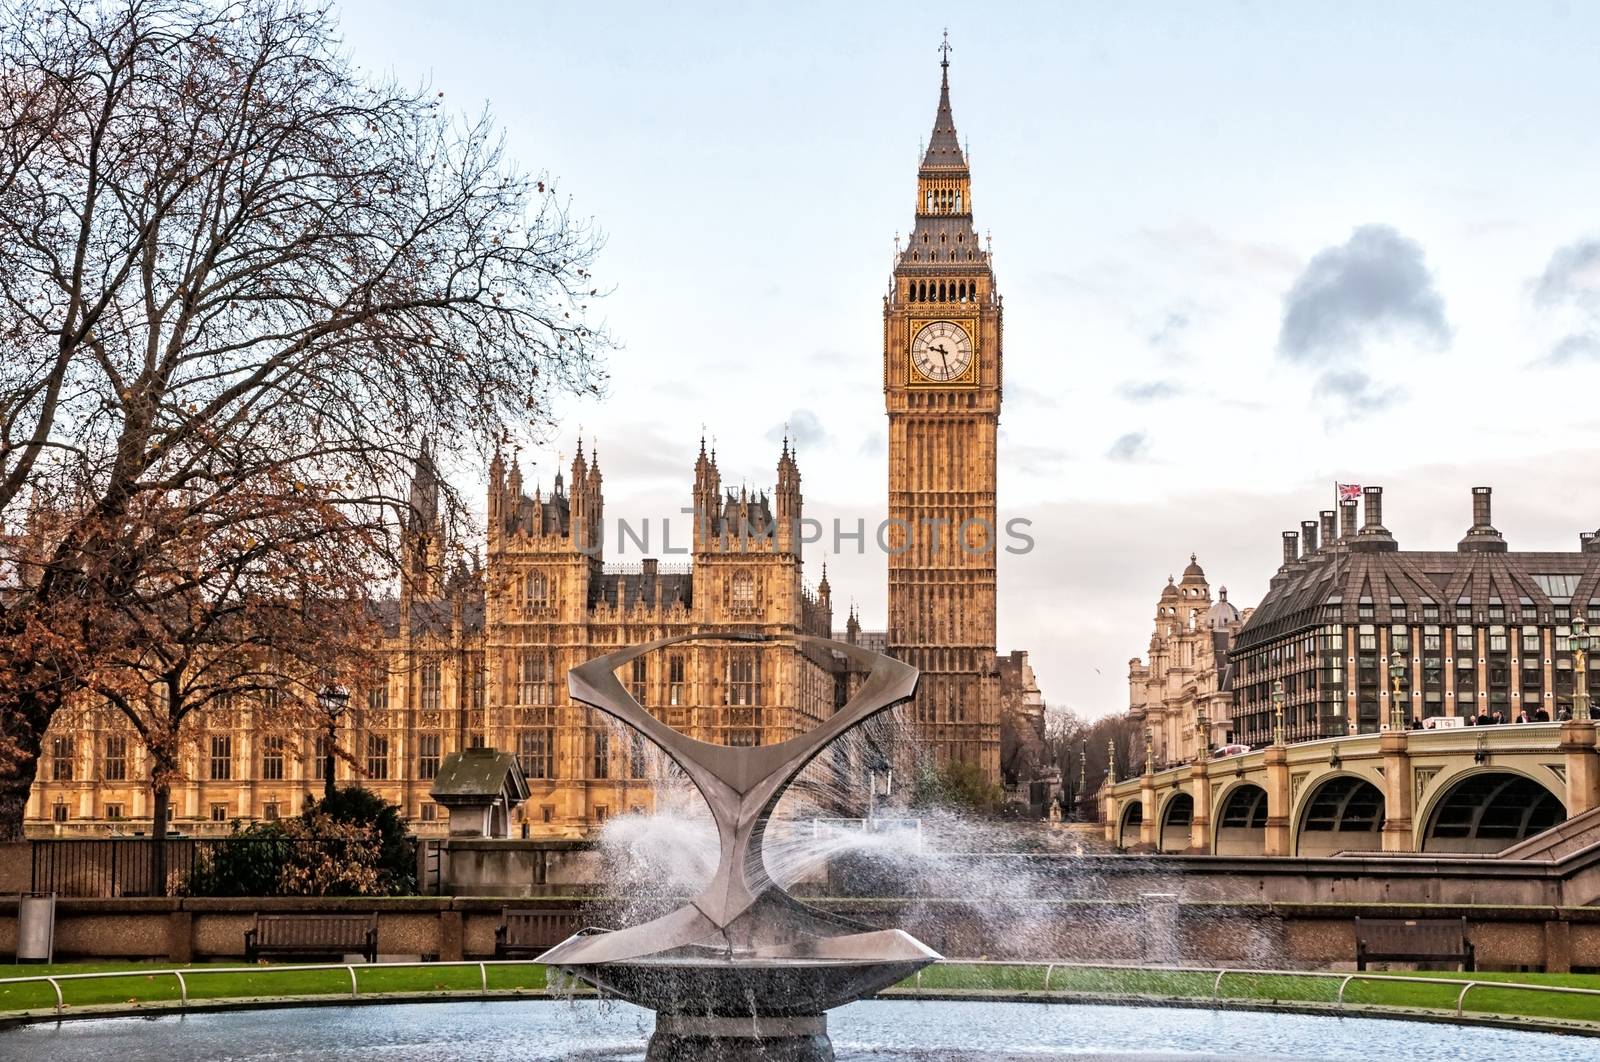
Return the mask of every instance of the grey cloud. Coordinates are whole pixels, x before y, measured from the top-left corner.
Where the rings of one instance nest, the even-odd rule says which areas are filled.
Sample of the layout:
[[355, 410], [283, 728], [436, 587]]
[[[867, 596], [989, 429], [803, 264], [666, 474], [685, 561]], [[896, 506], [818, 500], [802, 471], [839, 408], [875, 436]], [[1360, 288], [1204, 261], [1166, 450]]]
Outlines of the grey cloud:
[[864, 438], [858, 451], [861, 456], [877, 456], [883, 454], [886, 448], [886, 441], [884, 435], [881, 431], [873, 431]]
[[1118, 386], [1117, 392], [1122, 398], [1135, 402], [1148, 402], [1175, 398], [1186, 394], [1186, 388], [1175, 382], [1164, 380], [1141, 382], [1127, 381]]
[[801, 408], [792, 411], [786, 423], [775, 427], [766, 434], [770, 441], [777, 442], [785, 436], [793, 443], [808, 449], [826, 444], [830, 438], [819, 417], [812, 410]]
[[1581, 240], [1557, 249], [1553, 254], [1542, 275], [1534, 284], [1533, 292], [1535, 300], [1543, 305], [1600, 302], [1600, 238]]
[[1188, 314], [1178, 311], [1169, 311], [1160, 324], [1149, 335], [1147, 339], [1150, 345], [1159, 349], [1173, 353], [1177, 352], [1183, 338], [1191, 323], [1191, 318]]
[[1341, 407], [1348, 419], [1358, 419], [1388, 409], [1403, 399], [1404, 393], [1399, 387], [1380, 387], [1367, 373], [1357, 370], [1330, 370], [1320, 375], [1313, 389], [1314, 398], [1335, 402]]
[[1544, 364], [1552, 366], [1570, 364], [1575, 362], [1600, 360], [1600, 336], [1593, 333], [1574, 333], [1566, 336], [1554, 344], [1543, 360]]
[[1109, 459], [1122, 462], [1132, 462], [1142, 460], [1148, 456], [1150, 447], [1149, 439], [1145, 432], [1130, 432], [1119, 437], [1112, 444], [1106, 454]]
[[1284, 315], [1276, 348], [1282, 358], [1320, 365], [1343, 354], [1356, 353], [1367, 340], [1404, 334], [1436, 349], [1447, 346], [1452, 335], [1443, 300], [1436, 288], [1421, 245], [1388, 225], [1367, 225], [1355, 229], [1346, 243], [1321, 250], [1311, 259], [1284, 299]]
[[1559, 248], [1552, 255], [1543, 273], [1532, 285], [1533, 301], [1571, 330], [1555, 343], [1539, 363], [1550, 367], [1581, 361], [1600, 360], [1600, 238], [1586, 238]]

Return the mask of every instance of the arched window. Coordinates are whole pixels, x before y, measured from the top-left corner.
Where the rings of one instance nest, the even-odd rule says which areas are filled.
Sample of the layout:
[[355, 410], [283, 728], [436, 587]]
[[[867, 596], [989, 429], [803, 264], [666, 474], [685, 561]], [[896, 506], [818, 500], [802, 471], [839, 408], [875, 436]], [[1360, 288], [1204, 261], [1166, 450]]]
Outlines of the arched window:
[[756, 608], [755, 580], [753, 574], [747, 570], [739, 570], [734, 573], [731, 580], [730, 608], [733, 612], [741, 614], [753, 613]]
[[525, 577], [523, 590], [524, 606], [529, 609], [543, 609], [549, 605], [549, 596], [548, 583], [546, 577], [543, 573], [535, 571], [527, 573]]
[[960, 213], [962, 209], [962, 196], [959, 190], [955, 195], [955, 212]]
[[934, 208], [934, 195], [931, 190], [927, 195], [926, 211], [931, 213]]

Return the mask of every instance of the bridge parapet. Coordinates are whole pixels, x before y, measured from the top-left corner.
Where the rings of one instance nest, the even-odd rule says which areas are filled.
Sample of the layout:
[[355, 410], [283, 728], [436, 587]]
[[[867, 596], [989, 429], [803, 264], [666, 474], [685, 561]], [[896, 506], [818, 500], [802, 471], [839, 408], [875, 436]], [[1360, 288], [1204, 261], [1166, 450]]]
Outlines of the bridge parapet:
[[[1600, 806], [1600, 764], [1595, 723], [1570, 721], [1363, 734], [1321, 739], [1173, 766], [1119, 781], [1102, 797], [1106, 838], [1121, 847], [1208, 854], [1327, 854], [1334, 843], [1390, 851], [1489, 852], [1521, 842], [1531, 831]], [[1534, 809], [1515, 822], [1515, 799]], [[1257, 807], [1259, 794], [1245, 787], [1265, 792], [1265, 820]], [[1373, 837], [1353, 836], [1370, 827]], [[1229, 852], [1228, 843], [1246, 846]], [[1327, 787], [1338, 780], [1337, 794]]]

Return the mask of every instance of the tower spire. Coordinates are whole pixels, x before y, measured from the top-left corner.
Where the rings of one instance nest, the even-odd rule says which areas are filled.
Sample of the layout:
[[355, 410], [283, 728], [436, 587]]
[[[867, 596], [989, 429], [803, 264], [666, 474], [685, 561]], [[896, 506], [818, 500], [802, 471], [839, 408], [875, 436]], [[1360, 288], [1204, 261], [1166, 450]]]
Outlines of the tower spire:
[[940, 93], [933, 131], [929, 139], [922, 163], [924, 169], [934, 168], [942, 170], [965, 169], [967, 164], [955, 129], [949, 93], [949, 53], [952, 49], [946, 31], [939, 49], [941, 54], [941, 80]]

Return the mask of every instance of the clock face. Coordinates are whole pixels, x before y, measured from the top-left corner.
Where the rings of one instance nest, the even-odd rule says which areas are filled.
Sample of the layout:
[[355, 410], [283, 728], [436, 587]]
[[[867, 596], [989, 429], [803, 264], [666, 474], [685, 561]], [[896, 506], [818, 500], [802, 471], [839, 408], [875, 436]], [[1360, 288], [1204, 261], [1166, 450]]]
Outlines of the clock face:
[[973, 347], [971, 339], [961, 325], [948, 321], [936, 321], [926, 325], [917, 332], [911, 347], [912, 360], [920, 374], [928, 380], [939, 382], [947, 382], [959, 379], [966, 373], [972, 361]]

